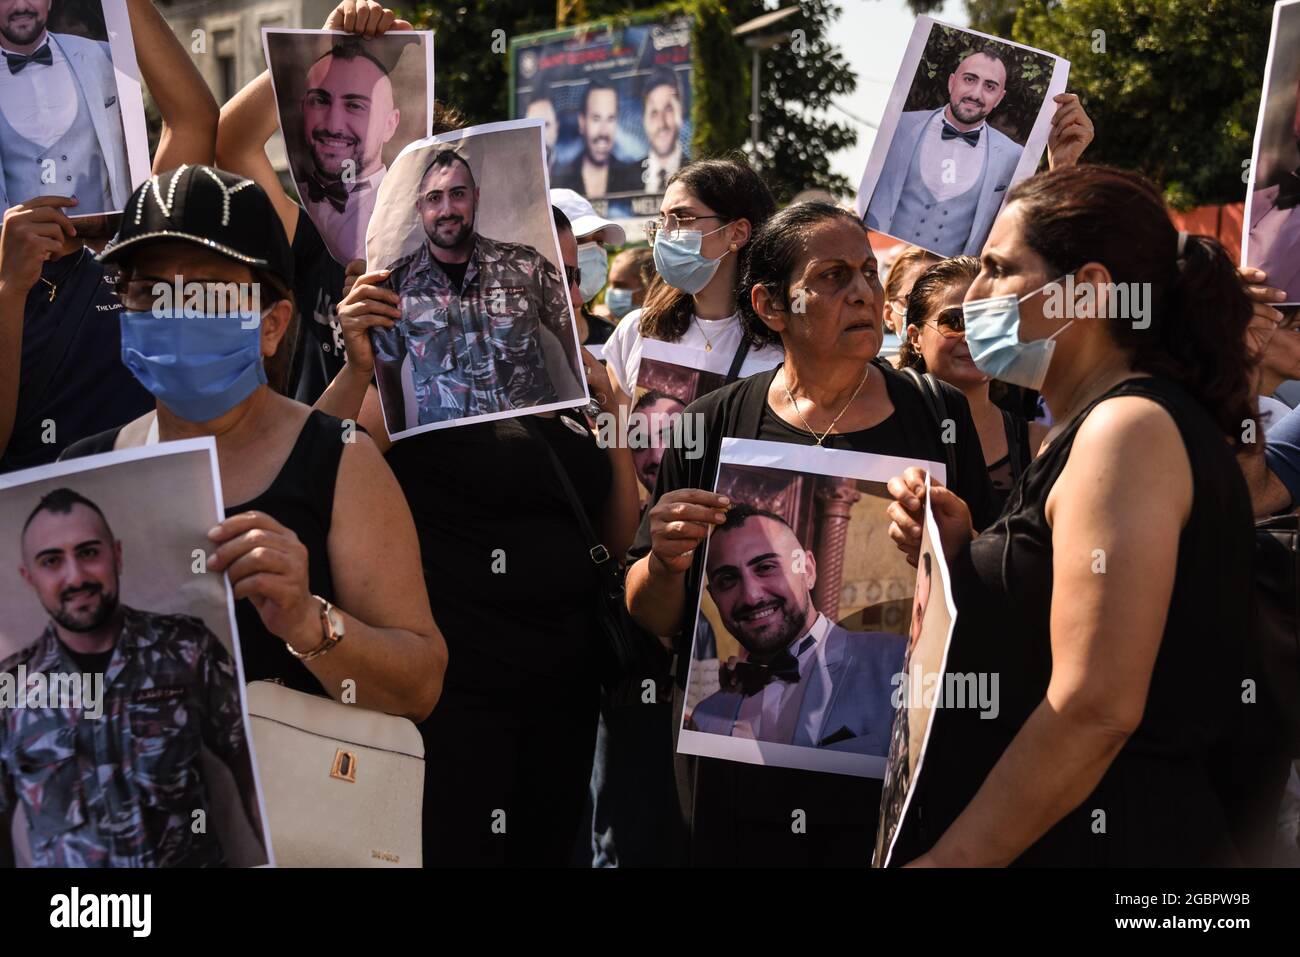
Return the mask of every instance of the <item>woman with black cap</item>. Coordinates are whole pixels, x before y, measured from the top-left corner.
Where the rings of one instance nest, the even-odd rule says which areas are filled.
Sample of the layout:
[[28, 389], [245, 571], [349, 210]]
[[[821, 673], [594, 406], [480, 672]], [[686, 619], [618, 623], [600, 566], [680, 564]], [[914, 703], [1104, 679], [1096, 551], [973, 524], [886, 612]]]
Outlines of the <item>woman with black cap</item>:
[[390, 470], [368, 436], [353, 425], [290, 400], [269, 388], [282, 342], [294, 319], [291, 255], [282, 225], [264, 191], [250, 180], [204, 166], [184, 166], [143, 183], [127, 204], [120, 232], [99, 257], [119, 270], [123, 362], [158, 401], [155, 410], [121, 427], [77, 442], [63, 454], [67, 458], [198, 436], [215, 437], [224, 500], [236, 504], [210, 533], [215, 553], [207, 567], [227, 574], [234, 590], [245, 679], [276, 679], [289, 688], [340, 698], [349, 679], [359, 706], [420, 720], [430, 713], [440, 693], [447, 654], [422, 586], [417, 538], [409, 509]]

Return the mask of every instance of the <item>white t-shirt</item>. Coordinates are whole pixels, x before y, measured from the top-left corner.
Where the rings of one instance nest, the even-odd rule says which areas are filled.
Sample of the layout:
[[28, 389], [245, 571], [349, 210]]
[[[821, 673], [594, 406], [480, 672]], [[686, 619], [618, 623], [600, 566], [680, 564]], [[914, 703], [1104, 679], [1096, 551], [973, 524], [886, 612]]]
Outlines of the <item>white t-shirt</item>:
[[[639, 321], [642, 310], [637, 309], [630, 312], [621, 320], [604, 346], [603, 359], [623, 390], [629, 394], [634, 390], [641, 360], [643, 338], [639, 331]], [[738, 313], [724, 319], [707, 321], [694, 316], [686, 331], [675, 344], [701, 350], [712, 344], [710, 352], [733, 356], [740, 345], [743, 336]], [[739, 372], [741, 378], [769, 369], [783, 360], [784, 352], [779, 343], [756, 349], [751, 347]]]

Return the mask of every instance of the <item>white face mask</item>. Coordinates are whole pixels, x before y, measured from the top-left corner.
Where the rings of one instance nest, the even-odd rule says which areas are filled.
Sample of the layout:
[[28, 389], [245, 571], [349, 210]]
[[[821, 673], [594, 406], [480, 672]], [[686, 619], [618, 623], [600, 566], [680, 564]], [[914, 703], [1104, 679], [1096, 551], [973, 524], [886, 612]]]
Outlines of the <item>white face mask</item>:
[[1058, 282], [1058, 278], [1021, 297], [1011, 294], [969, 301], [962, 304], [967, 343], [976, 367], [994, 379], [1035, 390], [1041, 389], [1056, 346], [1055, 340], [1074, 320], [1070, 320], [1048, 337], [1027, 342], [1021, 340], [1019, 304]]

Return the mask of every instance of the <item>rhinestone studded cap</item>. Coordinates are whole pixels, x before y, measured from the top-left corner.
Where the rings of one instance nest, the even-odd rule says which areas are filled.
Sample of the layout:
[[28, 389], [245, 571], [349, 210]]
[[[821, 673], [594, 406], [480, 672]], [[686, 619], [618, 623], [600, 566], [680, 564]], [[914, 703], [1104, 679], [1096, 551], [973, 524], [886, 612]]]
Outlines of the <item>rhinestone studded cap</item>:
[[265, 270], [279, 277], [287, 286], [293, 287], [292, 253], [280, 217], [263, 190], [252, 180], [203, 165], [182, 165], [175, 170], [154, 175], [136, 190], [127, 204], [119, 232], [99, 256], [101, 262], [119, 262], [145, 244], [179, 242], [198, 245], [239, 262]]

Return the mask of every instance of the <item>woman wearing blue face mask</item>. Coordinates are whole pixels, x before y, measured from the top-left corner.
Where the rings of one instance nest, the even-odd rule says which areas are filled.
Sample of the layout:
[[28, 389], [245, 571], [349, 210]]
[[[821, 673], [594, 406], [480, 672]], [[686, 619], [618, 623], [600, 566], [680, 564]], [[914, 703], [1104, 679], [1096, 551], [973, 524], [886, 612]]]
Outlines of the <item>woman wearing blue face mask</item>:
[[121, 231], [100, 257], [120, 270], [122, 360], [157, 401], [156, 410], [122, 427], [73, 443], [65, 458], [196, 436], [215, 437], [224, 500], [228, 518], [210, 532], [214, 554], [207, 567], [228, 575], [234, 592], [245, 679], [273, 679], [301, 691], [340, 697], [349, 679], [360, 706], [421, 720], [431, 711], [440, 691], [447, 655], [422, 586], [416, 530], [396, 480], [367, 435], [355, 427], [279, 395], [267, 384], [282, 367], [273, 366], [293, 318], [291, 253], [281, 224], [265, 193], [251, 181], [204, 166], [182, 167], [143, 184], [127, 204]]
[[[1252, 674], [1244, 641], [1251, 608], [1252, 519], [1249, 497], [1234, 455], [1251, 427], [1251, 362], [1243, 341], [1254, 298], [1265, 313], [1271, 290], [1247, 290], [1224, 249], [1214, 239], [1177, 233], [1157, 188], [1136, 174], [1089, 165], [1041, 174], [1013, 188], [982, 252], [981, 268], [964, 301], [966, 337], [975, 363], [987, 375], [1042, 392], [1056, 421], [1040, 456], [1019, 479], [999, 520], [975, 537], [963, 503], [947, 489], [932, 488], [931, 502], [950, 567], [957, 619], [946, 664], [949, 673], [1000, 676], [998, 701], [987, 708], [936, 708], [914, 805], [901, 829], [895, 860], [933, 866], [1096, 865], [1190, 866], [1239, 862], [1245, 850], [1228, 780], [1251, 781], [1252, 800], [1269, 804], [1268, 762], [1223, 753], [1242, 715], [1242, 682]], [[914, 470], [891, 481], [891, 537], [915, 556], [923, 517], [923, 475]]]
[[743, 348], [738, 376], [770, 368], [781, 360], [779, 347], [747, 343], [743, 334], [737, 305], [750, 236], [775, 212], [775, 203], [765, 183], [741, 157], [695, 161], [679, 170], [668, 183], [659, 218], [647, 225], [657, 277], [647, 292], [643, 308], [629, 312], [605, 345], [603, 357], [615, 382], [629, 395], [634, 394], [644, 339], [657, 339], [732, 358]]

